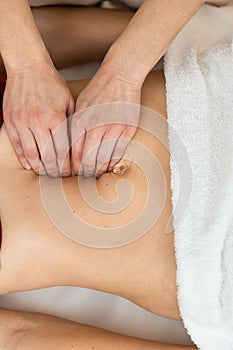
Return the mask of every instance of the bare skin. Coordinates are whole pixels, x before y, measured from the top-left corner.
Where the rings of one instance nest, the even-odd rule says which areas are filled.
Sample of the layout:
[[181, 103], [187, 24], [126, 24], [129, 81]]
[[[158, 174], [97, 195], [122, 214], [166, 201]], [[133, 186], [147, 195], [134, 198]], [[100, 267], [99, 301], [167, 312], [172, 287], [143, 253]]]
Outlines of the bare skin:
[[[75, 141], [77, 130], [82, 128], [78, 115], [73, 121], [71, 127], [71, 138], [73, 142], [71, 159], [67, 156], [65, 163], [61, 166], [60, 159], [69, 142], [67, 128], [64, 128], [62, 137], [57, 139], [54, 131], [61, 122], [65, 121], [66, 117], [85, 108], [108, 102], [124, 102], [140, 104], [141, 87], [147, 75], [154, 65], [165, 52], [176, 35], [205, 2], [201, 0], [193, 0], [188, 2], [183, 7], [183, 0], [172, 2], [168, 0], [145, 0], [142, 5], [121, 35], [114, 42], [104, 59], [103, 63], [87, 86], [78, 97], [75, 103], [65, 82], [55, 68], [50, 56], [36, 26], [27, 0], [1, 0], [0, 7], [0, 50], [6, 69], [8, 78], [3, 107], [6, 125], [9, 135], [22, 166], [27, 169], [32, 168], [37, 173], [42, 165], [41, 175], [47, 172], [51, 177], [62, 176], [69, 176], [72, 168], [76, 174], [82, 173], [86, 176], [96, 175], [95, 163], [100, 161], [98, 153], [86, 158], [86, 153], [91, 151], [94, 143], [105, 149], [104, 140], [113, 137], [117, 141], [111, 145], [111, 152], [106, 151], [109, 166], [103, 165], [100, 174], [112, 167], [123, 155], [125, 150], [122, 140], [124, 138], [130, 140], [134, 135], [139, 118], [139, 113], [134, 113], [131, 125], [122, 123], [117, 125], [105, 125], [94, 130], [88, 130], [88, 123], [83, 125], [83, 129], [87, 133], [79, 141]], [[53, 140], [48, 157], [42, 159], [43, 145], [52, 134]], [[122, 116], [122, 110], [116, 112], [116, 121]], [[108, 112], [102, 118], [108, 121]], [[93, 118], [100, 117], [93, 113]]]
[[[4, 293], [60, 285], [70, 285], [90, 288], [120, 295], [157, 314], [179, 320], [180, 316], [176, 296], [176, 267], [173, 242], [173, 234], [165, 234], [166, 225], [171, 213], [171, 193], [170, 186], [169, 151], [155, 138], [139, 129], [134, 139], [144, 146], [147, 146], [160, 162], [167, 182], [167, 195], [165, 205], [159, 219], [145, 236], [133, 243], [123, 247], [105, 250], [85, 247], [66, 238], [52, 225], [42, 204], [38, 186], [38, 177], [32, 172], [26, 172], [22, 170], [3, 126], [0, 137], [0, 209], [3, 228], [3, 238], [1, 254], [0, 293]], [[40, 349], [44, 341], [47, 345], [47, 349], [52, 349], [55, 343], [62, 349], [64, 344], [78, 346], [82, 343], [82, 349], [90, 349], [90, 339], [96, 349], [132, 349], [185, 349], [187, 347], [142, 341], [135, 339], [116, 335], [96, 329], [49, 317], [25, 313], [16, 313], [1, 311], [3, 318], [7, 320], [11, 317], [15, 320], [10, 328], [3, 322], [3, 328], [14, 335], [8, 349]], [[81, 197], [75, 178], [63, 179], [64, 191], [74, 212], [89, 223], [103, 227], [113, 227], [113, 222], [126, 223], [135, 218], [141, 207], [141, 203], [146, 187], [144, 176], [133, 163], [128, 163], [128, 168], [122, 177], [130, 181], [135, 190], [134, 199], [129, 207], [114, 216], [101, 214], [87, 206]], [[166, 112], [164, 77], [162, 72], [152, 72], [144, 84], [142, 98], [143, 104], [165, 116]], [[103, 175], [97, 182], [97, 190], [101, 197], [108, 200], [113, 199], [119, 176], [108, 173]], [[87, 82], [72, 82], [69, 86], [74, 96], [78, 95]], [[57, 341], [57, 332], [61, 329], [61, 343]], [[5, 332], [1, 332], [2, 342], [6, 341]], [[91, 179], [84, 181], [96, 181]]]
[[[26, 172], [22, 170], [3, 127], [0, 138], [0, 210], [3, 227], [3, 239], [1, 255], [0, 293], [58, 285], [70, 285], [86, 287], [120, 295], [155, 313], [175, 319], [180, 319], [176, 293], [176, 268], [173, 243], [173, 234], [165, 235], [165, 228], [171, 213], [171, 200], [169, 158], [169, 153], [157, 139], [139, 129], [134, 139], [151, 150], [160, 161], [166, 178], [167, 188], [166, 202], [162, 214], [151, 230], [141, 239], [125, 247], [107, 250], [99, 250], [85, 247], [71, 241], [54, 228], [46, 214], [39, 195], [38, 178], [31, 172]], [[73, 347], [79, 349], [82, 343], [82, 350], [96, 349], [107, 350], [161, 349], [172, 350], [195, 349], [195, 347], [188, 347], [144, 341], [119, 335], [44, 315], [1, 310], [0, 341], [0, 349], [28, 350], [44, 348], [48, 349]], [[134, 185], [134, 201], [128, 209], [114, 216], [101, 215], [88, 207], [81, 198], [76, 179], [64, 179], [65, 192], [73, 210], [89, 223], [112, 228], [114, 222], [125, 224], [134, 218], [142, 208], [146, 187], [144, 176], [135, 165], [127, 163], [127, 170], [121, 178], [127, 179]], [[43, 36], [47, 41], [57, 66], [69, 65], [74, 57], [79, 57], [79, 62], [85, 61], [85, 56], [81, 57], [77, 52], [72, 54], [72, 44], [67, 40], [62, 40], [62, 50], [57, 49], [56, 38], [51, 37], [51, 19], [57, 28], [57, 33], [62, 34], [66, 26], [61, 29], [62, 12], [52, 9], [34, 10], [34, 15]], [[142, 89], [142, 104], [166, 116], [166, 108], [164, 78], [162, 71], [149, 75]], [[85, 46], [85, 39], [82, 44], [87, 58], [99, 59], [102, 52], [106, 51], [110, 41], [121, 30], [132, 14], [128, 12], [122, 12], [122, 17], [115, 16], [112, 11], [110, 22], [114, 32], [108, 31], [109, 39], [94, 30], [96, 36], [91, 46]], [[98, 192], [104, 199], [111, 200], [115, 198], [115, 189], [119, 178], [113, 174], [105, 174], [97, 183]], [[69, 88], [76, 99], [88, 82], [69, 82]], [[75, 17], [66, 23], [75, 24]], [[67, 31], [72, 40], [73, 31]], [[83, 30], [78, 34], [82, 39]]]
[[0, 350], [39, 350], [43, 349], [50, 350], [58, 349], [59, 350], [69, 349], [78, 350], [128, 350], [196, 350], [197, 348], [193, 346], [187, 346], [168, 344], [133, 338], [117, 334], [96, 328], [79, 324], [58, 318], [45, 315], [12, 311], [4, 310], [0, 310], [1, 321], [0, 326]]
[[[134, 139], [144, 146], [147, 146], [160, 161], [167, 178], [168, 194], [166, 204], [160, 218], [151, 231], [141, 239], [132, 244], [118, 249], [102, 250], [87, 248], [71, 241], [59, 233], [49, 220], [42, 203], [38, 185], [40, 180], [32, 173], [21, 170], [4, 127], [1, 132], [0, 159], [1, 220], [3, 227], [3, 240], [1, 256], [1, 271], [0, 275], [2, 292], [21, 290], [57, 285], [77, 285], [98, 290], [104, 286], [106, 292], [118, 294], [130, 299], [152, 312], [176, 319], [180, 319], [176, 298], [175, 267], [175, 259], [173, 249], [173, 235], [165, 235], [165, 226], [171, 214], [169, 179], [169, 153], [159, 141], [140, 129]], [[116, 222], [122, 225], [128, 223], [138, 215], [143, 208], [142, 199], [146, 200], [146, 183], [143, 175], [135, 164], [129, 163], [128, 170], [121, 178], [128, 179], [135, 189], [134, 194], [135, 198], [126, 209], [117, 214], [102, 214], [91, 208], [84, 202], [75, 178], [64, 179], [64, 190], [72, 209], [80, 218], [85, 220], [92, 225], [114, 227]], [[162, 73], [153, 73], [145, 87], [145, 94], [144, 103], [160, 110], [165, 115], [164, 77]], [[116, 195], [115, 189], [119, 178], [109, 172], [96, 181], [98, 194], [106, 200], [113, 200]], [[34, 259], [36, 252], [29, 248], [33, 241], [37, 241], [37, 248], [47, 247], [49, 256], [39, 254], [38, 259]], [[70, 85], [74, 95], [78, 94], [85, 83]], [[28, 263], [36, 273], [25, 276], [25, 270]], [[86, 262], [88, 254], [92, 263], [87, 267]], [[39, 221], [35, 228], [35, 217], [40, 217]], [[21, 261], [21, 267], [11, 261]], [[17, 225], [11, 222], [14, 215]], [[27, 226], [25, 229], [25, 215], [27, 215]], [[19, 244], [19, 239], [23, 244], [23, 251]], [[90, 185], [97, 180], [89, 179]], [[143, 259], [146, 250], [148, 259]], [[44, 274], [40, 274], [41, 269], [45, 269]], [[67, 275], [67, 267], [69, 265], [69, 274]], [[167, 290], [164, 294], [164, 284]], [[20, 198], [17, 202], [13, 198]], [[146, 279], [143, 284], [141, 278]], [[162, 250], [166, 253], [161, 255]], [[8, 245], [12, 248], [7, 249]]]

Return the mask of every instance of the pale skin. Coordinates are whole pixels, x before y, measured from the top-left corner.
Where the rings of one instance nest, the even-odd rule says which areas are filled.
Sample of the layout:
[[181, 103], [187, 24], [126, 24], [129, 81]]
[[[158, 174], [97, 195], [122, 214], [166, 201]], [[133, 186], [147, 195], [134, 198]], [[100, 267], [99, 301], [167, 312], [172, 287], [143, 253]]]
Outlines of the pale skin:
[[[88, 130], [89, 125], [80, 125], [79, 113], [74, 119], [71, 128], [71, 138], [73, 142], [71, 160], [68, 154], [65, 163], [61, 165], [61, 160], [69, 143], [66, 125], [58, 138], [54, 133], [55, 128], [70, 115], [83, 109], [107, 102], [124, 102], [140, 104], [141, 88], [145, 78], [155, 64], [164, 53], [176, 35], [201, 6], [205, 1], [199, 0], [186, 1], [180, 0], [172, 2], [168, 0], [146, 0], [135, 15], [128, 15], [128, 19], [121, 28], [117, 35], [112, 38], [100, 55], [101, 59], [107, 53], [99, 70], [75, 101], [67, 85], [54, 66], [55, 60], [47, 48], [46, 36], [42, 39], [34, 20], [27, 0], [1, 0], [0, 7], [0, 50], [6, 70], [8, 78], [3, 108], [7, 130], [19, 160], [24, 168], [28, 169], [32, 168], [36, 173], [47, 174], [53, 177], [60, 175], [69, 176], [71, 172], [83, 174], [88, 177], [99, 175], [112, 168], [115, 163], [123, 156], [126, 146], [126, 142], [121, 142], [122, 138], [129, 141], [135, 133], [139, 118], [139, 113], [135, 113], [131, 126], [125, 125], [121, 118], [121, 108], [116, 113], [116, 121], [121, 121], [120, 125], [104, 125], [100, 129]], [[53, 143], [47, 156], [43, 158], [43, 145], [52, 134]], [[100, 161], [100, 157], [97, 152], [87, 157], [94, 144], [102, 148], [101, 152], [105, 154], [104, 162]], [[107, 121], [108, 115], [97, 115], [93, 111], [93, 120], [101, 118]], [[104, 140], [114, 139], [109, 149], [104, 147]], [[77, 36], [71, 45], [79, 45]], [[77, 134], [81, 129], [82, 137], [76, 140]], [[83, 57], [80, 49], [79, 56]]]
[[[133, 139], [152, 151], [160, 163], [167, 183], [167, 195], [163, 210], [158, 220], [145, 236], [131, 244], [115, 249], [99, 249], [89, 248], [69, 240], [54, 227], [46, 213], [42, 203], [38, 185], [38, 177], [32, 172], [26, 172], [22, 170], [6, 132], [3, 126], [0, 136], [0, 208], [3, 231], [3, 238], [1, 252], [0, 294], [17, 291], [61, 285], [71, 285], [94, 289], [116, 294], [126, 298], [154, 313], [170, 318], [180, 320], [176, 293], [176, 267], [174, 251], [174, 235], [165, 233], [167, 222], [171, 214], [171, 192], [170, 185], [169, 152], [160, 141], [140, 128]], [[127, 349], [161, 349], [172, 350], [195, 349], [197, 348], [141, 340], [114, 334], [113, 333], [44, 315], [1, 310], [0, 349], [54, 349], [55, 344], [57, 349], [73, 348], [78, 349]], [[126, 224], [137, 216], [141, 209], [143, 194], [146, 190], [144, 175], [133, 162], [126, 162], [128, 169], [121, 178], [127, 179], [134, 188], [134, 199], [127, 209], [112, 215], [99, 213], [84, 203], [74, 176], [63, 180], [64, 190], [72, 209], [81, 218], [92, 224], [101, 227], [114, 227], [114, 222]], [[154, 72], [147, 78], [142, 90], [142, 103], [165, 116], [166, 112], [164, 77], [162, 72]], [[115, 190], [119, 177], [111, 173], [106, 173], [98, 180], [90, 179], [85, 181], [96, 182], [99, 195], [106, 200], [114, 200]], [[72, 82], [69, 86], [75, 98], [88, 82]]]
[[[0, 189], [1, 197], [0, 208], [3, 236], [1, 255], [0, 293], [60, 285], [71, 285], [90, 288], [120, 295], [157, 314], [174, 319], [180, 319], [176, 287], [176, 267], [173, 242], [173, 234], [165, 235], [165, 228], [172, 211], [171, 202], [169, 152], [156, 138], [139, 128], [133, 140], [149, 148], [161, 164], [167, 182], [167, 193], [165, 205], [159, 219], [148, 233], [142, 238], [124, 247], [106, 250], [89, 248], [73, 242], [61, 234], [51, 223], [42, 204], [38, 184], [38, 177], [31, 171], [27, 172], [23, 171], [4, 128], [2, 128], [0, 139]], [[62, 349], [72, 345], [77, 348], [88, 349], [93, 346], [97, 349], [155, 349], [183, 349], [187, 347], [146, 341], [134, 339], [43, 315], [5, 311], [1, 310], [1, 319], [0, 345], [5, 350], [7, 345], [9, 349], [35, 349], [44, 347], [54, 349], [54, 343]], [[140, 213], [147, 188], [145, 178], [136, 165], [128, 162], [128, 169], [121, 178], [128, 179], [135, 189], [133, 202], [127, 209], [120, 213], [112, 215], [101, 214], [91, 209], [82, 199], [75, 178], [68, 178], [63, 180], [65, 192], [73, 210], [83, 219], [89, 223], [103, 227], [113, 227], [114, 223], [125, 224], [133, 219]], [[166, 105], [164, 77], [162, 72], [154, 72], [148, 76], [142, 90], [142, 104], [166, 116]], [[59, 26], [63, 16], [61, 9], [37, 9], [34, 14], [37, 22], [41, 25], [42, 36], [51, 35], [49, 28], [51, 21], [64, 33], [66, 26]], [[97, 188], [100, 196], [107, 200], [115, 199], [115, 191], [119, 176], [107, 172], [97, 182]], [[116, 12], [109, 13], [113, 31], [106, 36], [101, 34], [101, 49], [106, 48], [109, 41], [121, 29], [130, 13], [125, 13], [125, 17], [119, 17]], [[64, 51], [68, 53], [63, 56], [56, 49], [55, 40], [50, 36], [50, 48], [58, 62], [69, 62], [73, 48], [64, 41]], [[69, 88], [75, 100], [89, 81], [69, 82]], [[86, 46], [86, 56], [101, 53], [94, 49], [100, 47], [100, 37], [96, 36], [90, 47]], [[93, 19], [98, 26], [98, 13], [103, 13], [96, 10], [86, 9], [92, 11]], [[66, 10], [67, 23], [72, 24], [72, 11]], [[83, 20], [84, 29], [79, 34], [81, 40], [86, 24]], [[61, 335], [58, 343], [56, 333]], [[33, 271], [32, 275], [28, 269], [28, 265]], [[71, 36], [77, 34], [70, 31]], [[95, 179], [89, 179], [91, 184]]]
[[[3, 238], [1, 254], [0, 294], [28, 289], [40, 288], [58, 285], [70, 285], [84, 287], [116, 294], [124, 297], [152, 312], [167, 317], [179, 320], [180, 316], [177, 300], [176, 279], [176, 266], [174, 252], [173, 234], [166, 234], [165, 230], [172, 211], [170, 181], [169, 152], [157, 139], [139, 128], [133, 140], [149, 148], [161, 164], [167, 185], [167, 193], [165, 205], [159, 219], [145, 236], [137, 241], [124, 247], [106, 250], [89, 248], [73, 242], [61, 234], [51, 223], [42, 204], [38, 186], [38, 177], [32, 172], [23, 171], [13, 149], [5, 128], [3, 126], [0, 136], [0, 210], [3, 229]], [[195, 349], [197, 348], [155, 342], [126, 337], [92, 327], [78, 324], [45, 315], [1, 310], [0, 337], [0, 349], [24, 350], [51, 349], [62, 349], [70, 348], [86, 350], [92, 349], [109, 350], [159, 349], [174, 350]], [[139, 214], [145, 199], [146, 185], [144, 177], [136, 165], [126, 161], [128, 168], [121, 178], [128, 179], [134, 188], [134, 200], [127, 210], [112, 216], [98, 213], [85, 204], [77, 187], [77, 181], [73, 178], [63, 179], [65, 192], [73, 211], [89, 223], [103, 227], [112, 227], [115, 223], [126, 224]], [[149, 75], [142, 89], [142, 104], [157, 112], [162, 116], [166, 116], [165, 84], [163, 72], [154, 72]], [[53, 8], [37, 10], [34, 13], [37, 23], [44, 22], [41, 31], [44, 37], [51, 35], [49, 27], [52, 18], [58, 30], [63, 12]], [[115, 190], [119, 177], [111, 173], [103, 175], [97, 182], [97, 188], [101, 197], [107, 200], [115, 199]], [[101, 49], [106, 48], [111, 39], [123, 25], [130, 13], [120, 17], [111, 11], [111, 21], [113, 30], [107, 37], [101, 36]], [[50, 50], [54, 52], [57, 62], [69, 62], [72, 50], [71, 46], [64, 41], [64, 51], [68, 53], [63, 56], [56, 49], [55, 40], [50, 36]], [[88, 83], [88, 81], [68, 83], [75, 100]], [[90, 46], [85, 47], [87, 57], [95, 52], [92, 47], [100, 47], [98, 35]], [[68, 23], [72, 23], [71, 11], [67, 11]], [[92, 12], [94, 18], [99, 18], [96, 11]], [[102, 53], [97, 50], [96, 57]], [[66, 26], [59, 30], [65, 31]], [[89, 179], [91, 184], [95, 179]]]

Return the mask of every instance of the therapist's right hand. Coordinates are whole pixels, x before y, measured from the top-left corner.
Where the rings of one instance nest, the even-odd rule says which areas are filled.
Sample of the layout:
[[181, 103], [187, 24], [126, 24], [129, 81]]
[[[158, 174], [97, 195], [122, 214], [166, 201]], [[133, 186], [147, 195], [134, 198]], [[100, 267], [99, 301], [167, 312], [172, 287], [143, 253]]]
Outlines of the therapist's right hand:
[[[73, 98], [65, 81], [55, 68], [52, 63], [46, 61], [31, 67], [24, 68], [21, 70], [7, 72], [7, 80], [3, 103], [3, 111], [5, 124], [10, 138], [18, 158], [20, 162], [25, 169], [33, 169], [35, 173], [43, 175], [47, 174], [52, 177], [63, 176], [70, 176], [71, 170], [69, 152], [69, 143], [67, 125], [65, 121], [67, 117], [74, 113], [75, 104]], [[45, 153], [45, 147], [52, 136], [52, 141], [47, 145]], [[63, 122], [62, 126], [55, 132], [57, 127]]]

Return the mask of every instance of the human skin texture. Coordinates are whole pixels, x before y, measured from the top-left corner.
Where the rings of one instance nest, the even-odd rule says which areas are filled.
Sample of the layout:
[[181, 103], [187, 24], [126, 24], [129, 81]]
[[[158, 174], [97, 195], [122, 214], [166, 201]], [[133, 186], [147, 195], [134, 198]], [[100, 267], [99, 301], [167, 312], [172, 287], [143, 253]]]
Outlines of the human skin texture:
[[[66, 116], [98, 104], [117, 102], [140, 104], [141, 88], [145, 78], [153, 66], [164, 53], [176, 35], [189, 20], [198, 10], [205, 1], [197, 0], [188, 1], [184, 4], [182, 0], [172, 2], [168, 0], [145, 0], [139, 10], [111, 47], [98, 71], [76, 100], [75, 104], [67, 85], [55, 68], [53, 63], [35, 23], [27, 0], [2, 0], [0, 4], [0, 50], [5, 66], [8, 78], [3, 107], [7, 130], [21, 164], [27, 169], [32, 168], [37, 173], [48, 174], [52, 177], [61, 176], [69, 176], [72, 170], [77, 174], [82, 174], [86, 177], [100, 175], [114, 165], [124, 155], [126, 143], [122, 139], [130, 141], [136, 131], [139, 119], [139, 113], [135, 110], [129, 123], [118, 122], [122, 114], [122, 110], [117, 110], [114, 117], [117, 123], [89, 130], [89, 122], [80, 124], [80, 119], [77, 114], [73, 119], [71, 127], [72, 153], [71, 157], [67, 157], [62, 166], [60, 161], [69, 141], [67, 128], [63, 127], [61, 139], [56, 137], [55, 129], [61, 123], [66, 120]], [[98, 154], [91, 152], [94, 143], [103, 148], [103, 152], [107, 157], [107, 161], [96, 170], [96, 162], [101, 163]], [[47, 157], [43, 157], [43, 145], [49, 138], [52, 134], [53, 141]], [[105, 140], [116, 139], [111, 143], [110, 150], [106, 147]], [[83, 135], [76, 141], [77, 131], [83, 129]], [[92, 114], [92, 119], [100, 119], [96, 111]], [[108, 113], [101, 113], [104, 121], [108, 120]], [[86, 157], [87, 152], [91, 154]]]
[[[0, 185], [1, 201], [0, 205], [3, 234], [1, 257], [0, 288], [1, 293], [59, 285], [75, 285], [100, 290], [120, 295], [133, 301], [152, 312], [168, 317], [180, 319], [176, 295], [176, 281], [175, 274], [176, 268], [173, 244], [173, 234], [166, 234], [166, 226], [171, 215], [171, 199], [169, 161], [169, 150], [155, 137], [144, 130], [139, 129], [134, 139], [144, 149], [149, 149], [161, 165], [163, 175], [166, 181], [166, 192], [165, 203], [159, 218], [145, 236], [126, 246], [114, 249], [99, 249], [89, 248], [72, 241], [60, 233], [50, 220], [42, 201], [39, 184], [39, 178], [31, 171], [26, 172], [21, 168], [5, 130], [3, 127], [1, 131], [0, 158]], [[103, 213], [90, 207], [84, 200], [75, 177], [63, 180], [63, 186], [64, 194], [73, 212], [81, 219], [91, 225], [106, 228], [127, 225], [143, 213], [148, 191], [146, 176], [134, 162], [137, 155], [133, 148], [131, 161], [127, 161], [128, 170], [120, 177], [112, 173], [104, 174], [99, 180], [87, 179], [88, 188], [96, 183], [98, 197], [111, 202], [116, 198], [116, 186], [120, 179], [128, 180], [133, 187], [133, 198], [127, 207], [114, 214]], [[153, 72], [144, 85], [143, 104], [165, 115], [165, 92], [163, 72]], [[69, 84], [73, 94], [77, 95], [87, 82]], [[155, 195], [161, 201], [156, 191], [157, 168], [152, 163], [150, 167], [155, 181], [155, 187], [149, 195]], [[56, 180], [48, 179], [51, 189]], [[27, 265], [34, 271], [33, 276], [28, 270]]]
[[[53, 226], [43, 206], [39, 189], [39, 178], [32, 172], [26, 172], [21, 168], [8, 137], [3, 126], [0, 136], [0, 207], [3, 235], [1, 254], [0, 293], [5, 293], [61, 285], [73, 285], [113, 293], [126, 298], [154, 313], [174, 319], [180, 320], [177, 298], [176, 281], [176, 267], [174, 250], [173, 233], [166, 234], [166, 226], [171, 214], [171, 194], [170, 185], [169, 150], [155, 137], [140, 128], [133, 139], [150, 150], [160, 162], [162, 171], [166, 180], [167, 193], [163, 209], [159, 218], [148, 232], [143, 237], [128, 245], [112, 249], [98, 249], [86, 247], [67, 238]], [[0, 349], [40, 349], [44, 347], [48, 349], [58, 348], [91, 349], [163, 349], [172, 350], [195, 349], [195, 347], [190, 347], [146, 341], [114, 334], [109, 332], [48, 316], [42, 315], [1, 310]], [[99, 213], [91, 208], [84, 202], [75, 178], [63, 179], [64, 193], [73, 211], [89, 224], [107, 228], [113, 227], [115, 222], [126, 225], [137, 216], [142, 207], [143, 194], [146, 190], [145, 175], [132, 160], [127, 163], [127, 171], [120, 177], [128, 180], [134, 188], [134, 197], [127, 209], [113, 215]], [[165, 120], [166, 112], [165, 89], [163, 71], [150, 73], [143, 87], [142, 104]], [[98, 180], [88, 179], [84, 181], [96, 181], [97, 190], [100, 197], [112, 201], [115, 197], [115, 190], [119, 176], [108, 172]], [[88, 82], [70, 82], [68, 84], [75, 98]], [[157, 175], [155, 171], [155, 187]]]

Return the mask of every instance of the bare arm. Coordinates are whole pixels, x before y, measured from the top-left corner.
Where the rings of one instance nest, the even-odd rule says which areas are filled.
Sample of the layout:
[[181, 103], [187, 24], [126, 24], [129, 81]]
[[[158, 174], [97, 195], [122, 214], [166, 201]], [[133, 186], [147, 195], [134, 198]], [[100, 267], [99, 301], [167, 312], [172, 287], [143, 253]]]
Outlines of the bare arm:
[[42, 39], [39, 33], [34, 20], [27, 0], [1, 0], [0, 5], [0, 17], [1, 21], [0, 30], [0, 50], [7, 71], [22, 69], [26, 66], [29, 66], [38, 62], [50, 59]]
[[194, 0], [190, 1], [178, 0], [174, 1], [166, 0], [145, 0], [140, 8], [124, 31], [111, 47], [104, 62], [104, 66], [109, 67], [112, 71], [116, 70], [117, 74], [123, 75], [123, 78], [134, 83], [141, 83], [153, 67], [163, 55], [175, 37], [184, 26], [188, 22], [204, 3], [204, 0]]
[[[27, 0], [0, 0], [0, 51], [7, 73], [7, 81], [3, 104], [3, 109], [5, 124], [10, 138], [20, 162], [25, 169], [32, 169], [37, 173], [46, 174], [46, 172], [51, 176], [56, 176], [61, 175], [66, 176], [70, 175], [70, 161], [67, 152], [69, 145], [66, 122], [59, 139], [55, 135], [55, 130], [58, 125], [66, 120], [67, 115], [73, 114], [74, 108], [74, 102], [66, 83], [62, 77], [55, 68], [51, 60], [44, 43], [39, 33], [33, 18], [30, 7]], [[48, 155], [44, 155], [43, 149], [49, 138], [51, 134], [54, 141], [49, 150]], [[63, 165], [60, 160], [65, 153], [67, 155]]]
[[[148, 73], [165, 52], [177, 34], [201, 6], [205, 0], [178, 0], [174, 1], [168, 0], [146, 0], [126, 28], [109, 50], [102, 65], [90, 83], [77, 99], [76, 110], [78, 112], [88, 107], [105, 103], [120, 102], [115, 110], [113, 117], [119, 125], [108, 125], [104, 123], [109, 120], [109, 113], [95, 108], [89, 114], [92, 121], [103, 121], [102, 128], [89, 129], [88, 117], [85, 124], [81, 125], [78, 118], [74, 120], [72, 128], [73, 134], [73, 163], [75, 171], [88, 176], [95, 174], [100, 175], [108, 169], [110, 170], [123, 155], [127, 145], [134, 135], [139, 119], [139, 111], [135, 108], [131, 115], [126, 116], [124, 112], [124, 103], [138, 105], [140, 104], [140, 95], [141, 87]], [[75, 130], [83, 130], [88, 130], [85, 137], [79, 138], [79, 142], [75, 142], [76, 136]], [[93, 152], [88, 155], [93, 146], [98, 144], [99, 154]], [[118, 141], [111, 144], [103, 143], [110, 138]]]
[[89, 350], [93, 349], [98, 350], [187, 350], [196, 350], [195, 346], [185, 346], [162, 343], [144, 340], [120, 335], [93, 327], [80, 324], [55, 317], [33, 313], [18, 312], [5, 310], [0, 310], [1, 321], [0, 328], [0, 350], [37, 350], [41, 349], [52, 350], [56, 349], [59, 350], [69, 349], [78, 350]]

